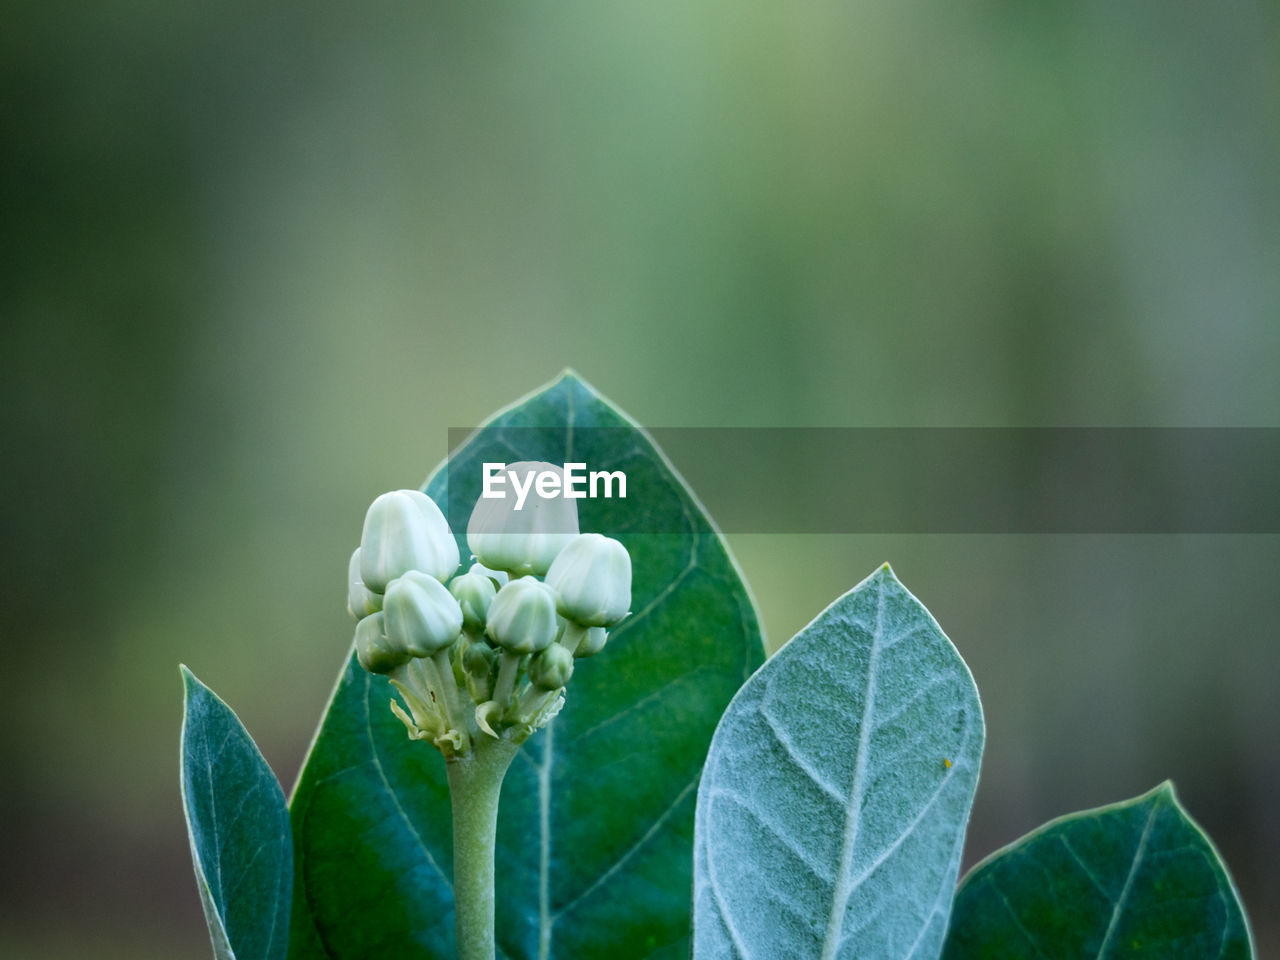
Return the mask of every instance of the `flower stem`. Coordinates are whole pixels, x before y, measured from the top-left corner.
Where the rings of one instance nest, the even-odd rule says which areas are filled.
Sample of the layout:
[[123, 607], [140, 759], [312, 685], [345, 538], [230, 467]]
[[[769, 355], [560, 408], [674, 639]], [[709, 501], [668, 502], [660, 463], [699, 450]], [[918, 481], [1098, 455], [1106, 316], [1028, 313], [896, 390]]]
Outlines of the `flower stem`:
[[495, 960], [494, 909], [494, 856], [499, 798], [503, 778], [519, 747], [503, 739], [479, 738], [470, 754], [450, 760], [447, 765], [453, 817], [455, 924], [458, 960]]
[[462, 738], [462, 753], [466, 752], [470, 742], [469, 727], [468, 720], [474, 721], [462, 708], [460, 696], [448, 650], [441, 650], [434, 655], [433, 662], [440, 679], [440, 687], [449, 726], [459, 732]]
[[500, 707], [504, 711], [512, 704], [512, 697], [519, 667], [520, 655], [503, 650], [503, 652], [493, 697]]
[[558, 641], [572, 654], [576, 654], [578, 648], [587, 635], [587, 629], [571, 621], [566, 621], [564, 629]]

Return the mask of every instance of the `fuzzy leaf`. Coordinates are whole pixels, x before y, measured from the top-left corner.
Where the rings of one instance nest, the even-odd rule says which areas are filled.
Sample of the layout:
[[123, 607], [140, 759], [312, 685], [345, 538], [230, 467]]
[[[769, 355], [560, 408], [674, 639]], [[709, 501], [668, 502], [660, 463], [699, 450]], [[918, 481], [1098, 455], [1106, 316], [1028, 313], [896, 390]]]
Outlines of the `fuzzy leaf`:
[[976, 689], [968, 668], [933, 618], [885, 566], [825, 610], [760, 669], [737, 694], [715, 733], [698, 796], [695, 843], [695, 956], [697, 960], [795, 958], [900, 960], [938, 957], [946, 927], [983, 748], [984, 723]]

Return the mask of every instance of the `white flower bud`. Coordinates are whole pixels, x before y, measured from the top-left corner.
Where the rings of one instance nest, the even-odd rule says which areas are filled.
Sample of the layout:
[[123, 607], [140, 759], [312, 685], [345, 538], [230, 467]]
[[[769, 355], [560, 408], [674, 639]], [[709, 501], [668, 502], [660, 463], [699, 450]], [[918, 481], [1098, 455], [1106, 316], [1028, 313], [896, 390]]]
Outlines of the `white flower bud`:
[[374, 593], [366, 587], [360, 575], [360, 549], [356, 548], [349, 561], [348, 580], [348, 595], [347, 608], [350, 615], [357, 621], [378, 611], [382, 606], [382, 596]]
[[499, 590], [489, 609], [486, 629], [489, 636], [509, 654], [528, 654], [544, 649], [554, 641], [556, 630], [556, 598], [554, 592], [543, 583], [530, 576], [511, 581]]
[[595, 655], [605, 648], [607, 637], [607, 633], [604, 627], [590, 627], [586, 632], [574, 653], [575, 658], [587, 658]]
[[462, 610], [464, 626], [469, 632], [475, 633], [484, 629], [488, 610], [497, 592], [494, 582], [487, 576], [481, 573], [469, 572], [453, 579], [449, 585], [449, 590], [457, 600]]
[[460, 632], [463, 624], [463, 615], [457, 600], [440, 581], [422, 571], [411, 571], [391, 582], [387, 588], [383, 610], [386, 636], [392, 645], [414, 657], [430, 657], [452, 644]]
[[521, 484], [531, 482], [527, 493], [518, 510], [519, 497], [509, 484], [501, 498], [479, 498], [471, 515], [467, 530], [467, 542], [473, 554], [486, 567], [510, 572], [514, 576], [546, 573], [557, 554], [579, 532], [576, 500], [563, 496], [563, 479], [556, 495], [541, 497], [531, 479], [538, 474], [548, 472], [564, 473], [562, 468], [543, 462], [517, 462], [507, 466], [507, 471], [516, 476]]
[[629, 555], [621, 543], [614, 539], [592, 533], [580, 535], [567, 545], [556, 558], [547, 575], [547, 584], [555, 590], [559, 598], [558, 609], [562, 616], [583, 627], [612, 626], [628, 614], [631, 600], [631, 564]]
[[401, 490], [382, 494], [371, 505], [366, 516], [361, 543], [361, 577], [365, 585], [374, 592], [384, 592], [391, 581], [412, 570], [424, 572], [439, 581], [446, 581], [456, 570], [459, 563], [458, 547], [442, 512], [429, 497], [417, 490]]

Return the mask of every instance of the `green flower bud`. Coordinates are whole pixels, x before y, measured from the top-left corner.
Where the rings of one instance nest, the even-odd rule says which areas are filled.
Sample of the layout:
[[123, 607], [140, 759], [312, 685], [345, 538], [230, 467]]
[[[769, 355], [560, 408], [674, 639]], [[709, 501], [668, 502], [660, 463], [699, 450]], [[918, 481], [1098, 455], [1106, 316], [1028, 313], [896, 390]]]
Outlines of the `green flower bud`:
[[573, 655], [577, 658], [585, 658], [593, 656], [605, 648], [607, 637], [606, 629], [602, 627], [590, 627], [586, 632]]
[[347, 608], [350, 615], [357, 621], [381, 609], [383, 597], [374, 593], [367, 588], [360, 576], [360, 551], [357, 547], [350, 558], [348, 576], [348, 597]]
[[473, 633], [483, 630], [490, 605], [497, 592], [493, 580], [481, 573], [469, 572], [453, 579], [449, 585], [449, 589], [460, 605], [464, 620], [464, 627], [468, 632]]
[[372, 673], [387, 674], [409, 661], [410, 655], [390, 642], [384, 633], [384, 613], [376, 612], [361, 619], [356, 626], [355, 639], [358, 660], [362, 667]]
[[422, 571], [410, 571], [388, 584], [384, 602], [385, 633], [391, 644], [413, 657], [430, 657], [450, 646], [462, 630], [463, 614], [457, 601], [440, 581]]
[[530, 576], [511, 581], [498, 591], [489, 609], [486, 630], [488, 635], [507, 652], [513, 654], [527, 654], [546, 648], [554, 639], [556, 632], [556, 598], [554, 592], [543, 583]]
[[547, 575], [547, 584], [555, 590], [559, 598], [558, 609], [562, 616], [582, 626], [612, 626], [628, 614], [631, 600], [631, 564], [629, 554], [619, 541], [590, 532], [574, 538], [556, 558]]
[[380, 495], [371, 505], [366, 515], [361, 542], [361, 577], [365, 585], [374, 592], [385, 592], [390, 582], [411, 570], [421, 571], [440, 581], [446, 581], [459, 566], [459, 553], [457, 544], [441, 511], [429, 497], [417, 490], [401, 490]]
[[532, 658], [528, 670], [529, 681], [535, 688], [545, 691], [552, 691], [567, 685], [573, 673], [574, 658], [565, 647], [559, 644], [552, 644]]
[[482, 640], [469, 643], [463, 656], [463, 666], [466, 673], [471, 676], [478, 677], [487, 677], [491, 670], [496, 656], [496, 651]]
[[531, 482], [523, 499], [508, 486], [502, 497], [478, 499], [467, 526], [467, 542], [472, 552], [483, 565], [498, 570], [508, 571], [514, 576], [546, 573], [558, 553], [579, 532], [576, 500], [562, 495], [562, 489], [552, 496], [541, 497], [532, 481], [534, 475], [545, 472], [563, 472], [561, 468], [542, 462], [519, 462], [507, 465], [507, 471], [515, 475], [520, 483]]

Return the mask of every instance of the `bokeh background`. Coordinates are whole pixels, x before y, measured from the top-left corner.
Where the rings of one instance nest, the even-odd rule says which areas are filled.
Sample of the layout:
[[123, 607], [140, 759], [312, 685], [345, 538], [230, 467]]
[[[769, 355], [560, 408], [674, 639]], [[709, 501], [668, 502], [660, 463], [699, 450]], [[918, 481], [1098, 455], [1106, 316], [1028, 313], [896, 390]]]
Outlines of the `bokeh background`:
[[[0, 314], [3, 318], [4, 669], [0, 671], [0, 955], [33, 959], [208, 957], [177, 795], [181, 660], [237, 708], [288, 788], [350, 640], [342, 578], [366, 505], [380, 490], [418, 483], [446, 452], [446, 428], [471, 424], [570, 365], [641, 421], [655, 426], [1280, 425], [1280, 9], [1261, 0], [1131, 0], [808, 3], [702, 2], [270, 3], [5, 0], [0, 45]], [[937, 536], [733, 536], [774, 647], [885, 558], [930, 606], [973, 666], [987, 708], [989, 743], [968, 846], [968, 863], [1052, 815], [1136, 794], [1168, 776], [1228, 857], [1267, 956], [1280, 952], [1280, 642], [1280, 536]]]

